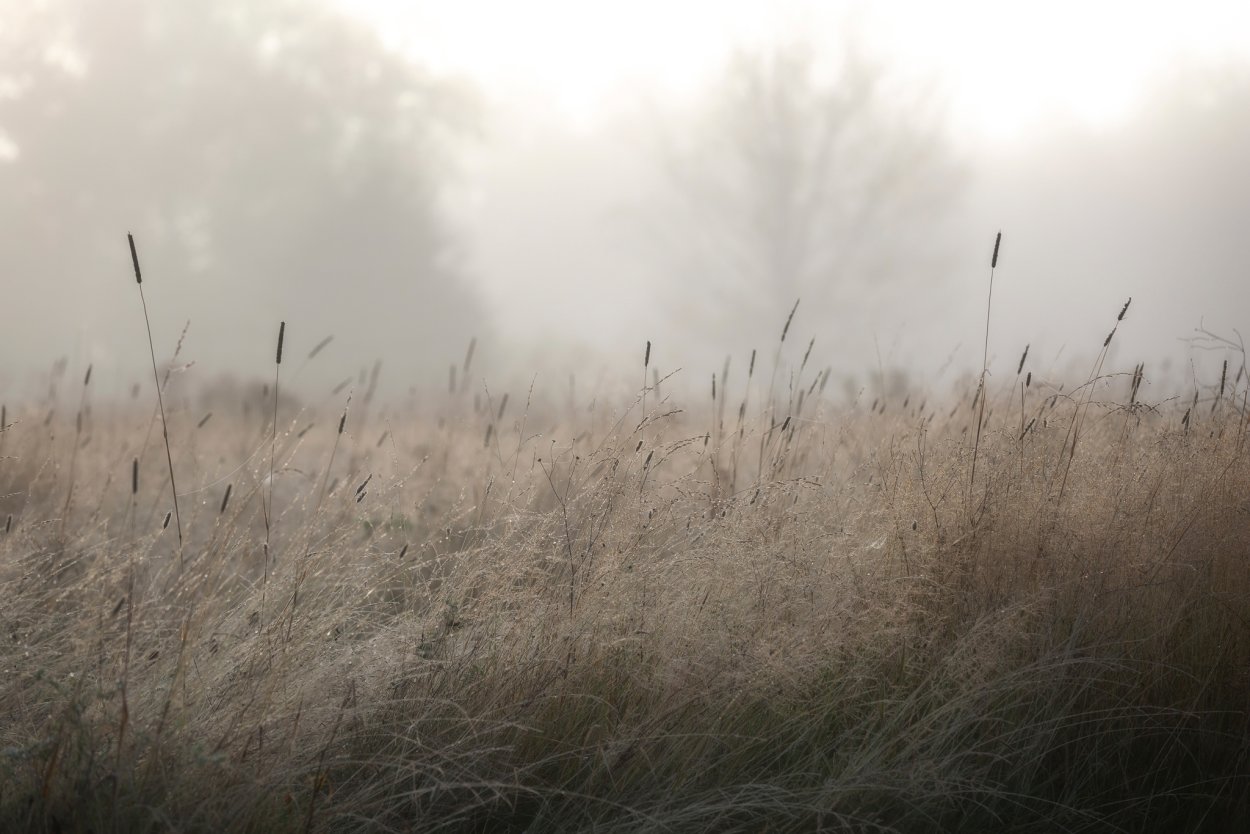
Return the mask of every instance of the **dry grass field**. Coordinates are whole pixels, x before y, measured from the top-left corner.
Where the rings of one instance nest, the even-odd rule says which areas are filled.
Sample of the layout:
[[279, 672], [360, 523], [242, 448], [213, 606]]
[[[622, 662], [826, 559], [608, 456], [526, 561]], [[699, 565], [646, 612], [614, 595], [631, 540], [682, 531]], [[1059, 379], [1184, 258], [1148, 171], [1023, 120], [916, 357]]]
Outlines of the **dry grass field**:
[[463, 385], [419, 409], [385, 408], [359, 388], [308, 406], [259, 386], [209, 410], [167, 391], [168, 461], [153, 384], [127, 403], [94, 402], [91, 381], [55, 374], [47, 400], [7, 403], [0, 443], [0, 829], [45, 831], [721, 831], [1240, 831], [1250, 818], [1250, 476], [1245, 376], [1232, 367], [1219, 388], [1146, 403], [1138, 373], [1097, 361], [1088, 381], [1061, 391], [1035, 380], [1026, 362], [1017, 377], [977, 384], [841, 402], [799, 356], [718, 381], [715, 394], [680, 401], [639, 364], [647, 389], [586, 403], [524, 390], [492, 394]]

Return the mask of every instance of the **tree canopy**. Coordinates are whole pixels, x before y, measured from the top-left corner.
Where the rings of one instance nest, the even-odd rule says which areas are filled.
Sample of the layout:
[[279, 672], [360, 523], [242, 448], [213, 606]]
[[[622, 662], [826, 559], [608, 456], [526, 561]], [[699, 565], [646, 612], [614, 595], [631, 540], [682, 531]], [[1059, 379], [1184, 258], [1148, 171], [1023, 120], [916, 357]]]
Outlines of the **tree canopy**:
[[911, 91], [895, 89], [886, 73], [850, 43], [836, 68], [822, 66], [815, 51], [802, 43], [736, 53], [707, 98], [707, 105], [667, 143], [661, 159], [673, 199], [664, 218], [672, 233], [667, 246], [675, 282], [698, 288], [699, 297], [685, 299], [682, 318], [719, 338], [715, 322], [722, 322], [731, 334], [774, 341], [789, 308], [802, 296], [804, 310], [832, 322], [843, 320], [879, 286], [933, 270], [938, 252], [936, 229], [958, 195], [962, 168], [943, 131], [938, 110]]
[[411, 371], [445, 367], [444, 344], [458, 351], [483, 321], [482, 306], [461, 277], [442, 208], [455, 142], [473, 129], [471, 97], [383, 48], [374, 33], [345, 19], [323, 4], [285, 0], [231, 0], [209, 3], [171, 3], [158, 0], [52, 0], [7, 12], [0, 34], [0, 217], [7, 239], [0, 261], [9, 306], [30, 313], [8, 330], [6, 352], [40, 347], [51, 320], [85, 322], [92, 340], [125, 333], [112, 319], [130, 314], [134, 300], [121, 282], [129, 269], [124, 234], [134, 231], [147, 272], [170, 293], [161, 313], [174, 333], [186, 318], [232, 328], [229, 339], [216, 332], [199, 346], [229, 362], [244, 361], [284, 317], [312, 343], [330, 331], [367, 354], [353, 359], [362, 365], [386, 354]]

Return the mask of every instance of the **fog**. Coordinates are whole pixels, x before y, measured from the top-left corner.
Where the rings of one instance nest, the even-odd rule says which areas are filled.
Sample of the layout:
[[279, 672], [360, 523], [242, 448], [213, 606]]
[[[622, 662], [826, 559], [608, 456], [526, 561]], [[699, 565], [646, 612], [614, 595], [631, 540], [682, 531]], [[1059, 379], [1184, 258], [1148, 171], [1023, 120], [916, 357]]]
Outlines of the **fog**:
[[757, 353], [772, 363], [786, 316], [795, 309], [784, 358], [830, 368], [847, 394], [906, 378], [935, 388], [981, 368], [992, 246], [1002, 231], [987, 337], [992, 372], [1009, 377], [1027, 344], [1036, 374], [1057, 379], [1094, 356], [1130, 296], [1107, 369], [1128, 371], [1143, 360], [1158, 393], [1212, 380], [1222, 359], [1245, 360], [1233, 344], [1191, 341], [1197, 327], [1236, 343], [1250, 308], [1250, 157], [1250, 19], [1236, 3], [1188, 4], [1184, 13], [1130, 4], [1056, 4], [1022, 17], [987, 4], [872, 4], [463, 4], [238, 0], [199, 4], [136, 0], [0, 0], [0, 396], [10, 400], [40, 389], [57, 360], [115, 394], [152, 378], [145, 324], [125, 234], [135, 234], [157, 361], [200, 387], [271, 376], [278, 322], [288, 327], [284, 385], [320, 397], [346, 378], [363, 383], [381, 360], [380, 390], [394, 398], [440, 391], [476, 339], [471, 385], [509, 387], [543, 377], [562, 390], [569, 375], [636, 386], [645, 342], [654, 343], [653, 364], [692, 387]]

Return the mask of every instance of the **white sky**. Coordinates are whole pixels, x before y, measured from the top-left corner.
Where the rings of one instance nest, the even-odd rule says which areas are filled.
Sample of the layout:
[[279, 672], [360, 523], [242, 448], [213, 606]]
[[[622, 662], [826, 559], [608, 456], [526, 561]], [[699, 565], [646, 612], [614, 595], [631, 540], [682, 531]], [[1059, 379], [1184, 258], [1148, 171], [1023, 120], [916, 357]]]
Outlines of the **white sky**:
[[1250, 3], [1245, 0], [1191, 0], [1187, 2], [1068, 0], [1028, 3], [1003, 0], [878, 0], [872, 3], [745, 0], [526, 0], [442, 0], [336, 0], [367, 19], [376, 21], [389, 44], [413, 53], [432, 68], [464, 74], [480, 83], [488, 96], [528, 100], [577, 124], [590, 124], [612, 110], [622, 91], [643, 87], [676, 96], [693, 90], [713, 72], [732, 45], [800, 34], [833, 44], [851, 17], [871, 50], [908, 75], [942, 80], [953, 125], [970, 139], [1011, 140], [1045, 119], [1074, 118], [1098, 127], [1130, 109], [1143, 82], [1181, 55], [1201, 57], [1250, 56]]
[[[1173, 67], [1226, 61], [1250, 64], [1250, 0], [1193, 0], [1182, 2], [1103, 0], [873, 0], [626, 0], [332, 0], [377, 23], [386, 43], [436, 71], [466, 76], [504, 116], [476, 165], [457, 218], [468, 232], [471, 273], [496, 311], [501, 334], [521, 345], [535, 333], [553, 333], [610, 353], [642, 331], [658, 332], [650, 299], [666, 290], [606, 231], [606, 219], [640, 173], [623, 167], [630, 156], [610, 147], [638, 112], [638, 92], [676, 106], [713, 80], [734, 46], [800, 40], [835, 51], [853, 30], [856, 44], [904, 81], [917, 80], [940, 95], [958, 152], [977, 160], [1026, 159], [1065, 127], [1114, 128]], [[1024, 333], [1062, 345], [1102, 329], [1100, 313], [1135, 295], [1135, 319], [1149, 324], [1157, 355], [1169, 356], [1203, 316], [1245, 307], [1214, 277], [1185, 292], [1162, 265], [1149, 276], [1116, 267], [1118, 254], [1083, 208], [1105, 183], [1070, 182], [1059, 196], [1034, 193], [1046, 177], [1022, 172], [1025, 194], [988, 189], [971, 211], [969, 223], [985, 222], [977, 236], [950, 242], [955, 251], [975, 260], [947, 266], [953, 282], [938, 316], [917, 310], [907, 327], [926, 321], [941, 358], [958, 334], [978, 333], [983, 325], [981, 252], [994, 231], [1004, 227], [1017, 282], [996, 294], [1001, 332]], [[1086, 322], [1063, 308], [1068, 293], [1099, 294]], [[1199, 244], [1178, 239], [1157, 254], [1180, 258]], [[899, 323], [867, 322], [888, 347]], [[1044, 225], [1049, 211], [1074, 217], [1072, 229]], [[1113, 266], [1098, 273], [1080, 253], [1096, 253]], [[871, 365], [871, 344], [860, 358]]]

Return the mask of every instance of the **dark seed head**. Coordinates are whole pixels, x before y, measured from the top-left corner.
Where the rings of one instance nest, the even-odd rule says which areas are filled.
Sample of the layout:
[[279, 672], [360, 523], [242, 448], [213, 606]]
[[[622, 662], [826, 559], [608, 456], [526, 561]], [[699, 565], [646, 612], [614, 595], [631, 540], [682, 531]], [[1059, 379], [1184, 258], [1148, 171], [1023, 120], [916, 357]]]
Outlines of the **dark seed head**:
[[797, 309], [799, 302], [797, 298], [795, 304], [792, 308], [785, 322], [780, 341], [784, 343], [794, 315]]
[[134, 239], [132, 234], [128, 232], [128, 239], [131, 256], [137, 283], [142, 284], [141, 272]]
[[168, 511], [165, 517], [162, 525], [162, 529], [167, 529], [169, 523], [171, 519], [172, 513]]
[[311, 360], [333, 340], [334, 336], [330, 335], [322, 339], [310, 352], [307, 358]]
[[280, 328], [278, 338], [276, 356], [276, 364], [281, 365], [285, 327], [285, 323], [283, 320], [280, 324]]
[[646, 343], [644, 358], [644, 371], [649, 365], [649, 361], [651, 350], [651, 343], [649, 339]]
[[139, 462], [137, 457], [133, 459], [132, 470], [132, 495], [137, 495], [138, 487]]
[[1122, 321], [1131, 303], [1131, 296], [1125, 303], [1117, 317], [1117, 321]]

